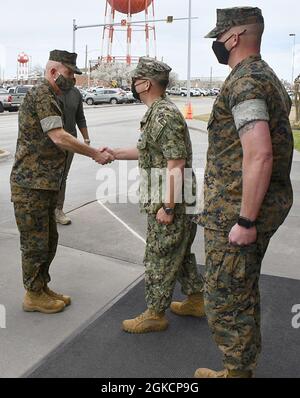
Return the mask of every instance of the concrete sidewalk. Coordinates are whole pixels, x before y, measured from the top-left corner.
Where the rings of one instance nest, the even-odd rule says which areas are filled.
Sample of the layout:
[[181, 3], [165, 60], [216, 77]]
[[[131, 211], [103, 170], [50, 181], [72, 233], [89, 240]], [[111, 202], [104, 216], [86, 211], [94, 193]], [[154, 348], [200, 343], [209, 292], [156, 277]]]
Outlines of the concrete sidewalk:
[[[51, 353], [56, 350], [82, 331], [96, 318], [134, 286], [143, 276], [144, 269], [142, 265], [144, 246], [142, 241], [145, 237], [145, 218], [139, 214], [136, 205], [124, 204], [109, 205], [109, 212], [91, 199], [88, 203], [74, 182], [80, 171], [85, 180], [83, 184], [90, 184], [91, 166], [83, 173], [84, 160], [77, 158], [70, 176], [70, 188], [67, 194], [68, 207], [73, 223], [70, 227], [59, 227], [60, 239], [58, 253], [51, 268], [52, 282], [51, 287], [72, 296], [74, 304], [61, 314], [50, 316], [39, 314], [29, 314], [22, 312], [21, 306], [24, 293], [21, 280], [19, 241], [18, 231], [10, 216], [0, 224], [1, 269], [0, 292], [0, 303], [6, 307], [6, 329], [0, 329], [0, 377], [20, 377], [33, 369]], [[300, 154], [295, 153], [292, 175], [295, 195], [295, 204], [286, 222], [271, 242], [263, 267], [263, 273], [272, 275], [300, 280], [300, 269], [299, 265], [300, 253]], [[201, 133], [206, 125], [193, 120], [190, 126], [197, 167], [202, 166], [207, 146], [207, 134]], [[203, 232], [200, 227], [194, 247], [198, 262], [203, 264], [204, 259], [203, 240]], [[128, 231], [126, 226], [134, 231], [136, 235]], [[82, 185], [81, 190], [86, 190], [88, 186]], [[295, 305], [300, 298], [295, 297]]]
[[[108, 308], [132, 286], [139, 281], [144, 271], [141, 263], [143, 248], [138, 240], [126, 235], [119, 223], [112, 218], [98, 205], [97, 226], [92, 225], [84, 231], [83, 249], [77, 248], [78, 244], [69, 241], [67, 237], [62, 236], [56, 257], [51, 267], [52, 280], [51, 285], [56, 290], [72, 296], [73, 304], [62, 313], [50, 316], [37, 313], [24, 313], [21, 307], [24, 291], [21, 280], [19, 241], [18, 231], [10, 228], [5, 232], [0, 232], [1, 260], [0, 303], [6, 307], [6, 329], [0, 329], [0, 377], [21, 377], [24, 373], [33, 368], [51, 352], [70, 339]], [[93, 207], [86, 206], [77, 214], [72, 214], [76, 226], [84, 225], [95, 216]], [[92, 240], [96, 249], [105, 251], [105, 238], [108, 246], [107, 254], [94, 254], [92, 248], [87, 243]], [[114, 250], [118, 239], [122, 239], [128, 254], [122, 254], [122, 245], [119, 245], [119, 251]], [[132, 257], [127, 261], [118, 259], [118, 257]], [[104, 230], [109, 223], [108, 235]]]
[[0, 161], [6, 159], [10, 154], [9, 152], [4, 150], [0, 149]]
[[189, 128], [189, 130], [196, 131], [207, 134], [207, 123], [203, 121], [193, 119], [191, 120], [187, 120], [187, 124]]

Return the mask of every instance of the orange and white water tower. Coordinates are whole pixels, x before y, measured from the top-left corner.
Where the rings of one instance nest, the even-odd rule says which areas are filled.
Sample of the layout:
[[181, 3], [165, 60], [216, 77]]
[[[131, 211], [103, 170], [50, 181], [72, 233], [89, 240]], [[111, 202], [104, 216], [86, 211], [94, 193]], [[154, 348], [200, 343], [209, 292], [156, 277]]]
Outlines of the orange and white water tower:
[[[143, 55], [156, 57], [156, 33], [154, 21], [155, 19], [155, 11], [154, 4], [155, 0], [106, 0], [105, 15], [105, 26], [103, 31], [102, 50], [101, 62], [107, 63], [124, 62], [129, 66], [138, 61], [138, 56], [132, 55], [132, 42], [134, 39], [134, 33], [140, 31], [144, 31], [145, 47], [145, 51]], [[126, 55], [113, 55], [113, 46], [116, 31], [121, 31], [126, 32]], [[121, 26], [117, 26], [112, 25], [116, 22], [116, 16], [117, 12], [123, 14], [123, 19], [121, 15]], [[142, 16], [138, 19], [139, 23], [133, 23], [137, 13]], [[151, 54], [150, 48], [154, 48]]]

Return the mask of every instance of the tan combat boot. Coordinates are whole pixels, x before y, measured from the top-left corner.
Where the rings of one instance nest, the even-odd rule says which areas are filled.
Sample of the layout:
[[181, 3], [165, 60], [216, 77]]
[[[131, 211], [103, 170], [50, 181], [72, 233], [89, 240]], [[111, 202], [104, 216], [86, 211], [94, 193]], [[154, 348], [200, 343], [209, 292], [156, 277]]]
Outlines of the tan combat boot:
[[164, 313], [159, 314], [151, 310], [148, 310], [143, 313], [134, 319], [128, 320], [123, 321], [123, 329], [125, 332], [139, 334], [151, 332], [157, 332], [162, 331], [168, 328], [168, 321], [166, 318]]
[[172, 312], [178, 315], [183, 316], [188, 316], [201, 317], [205, 316], [203, 294], [201, 293], [197, 293], [199, 294], [194, 294], [187, 297], [187, 299], [182, 302], [172, 302], [170, 308]]
[[39, 312], [47, 314], [52, 314], [60, 312], [65, 309], [65, 303], [62, 301], [56, 300], [52, 298], [47, 295], [43, 291], [38, 293], [34, 292], [27, 291], [24, 299], [23, 306], [23, 310], [26, 312]]
[[254, 374], [250, 371], [229, 370], [225, 369], [225, 370], [219, 372], [208, 369], [202, 368], [196, 370], [194, 377], [197, 378], [252, 378]]
[[71, 223], [71, 219], [69, 219], [63, 211], [64, 210], [59, 209], [56, 209], [55, 212], [56, 222], [62, 225], [70, 225]]
[[44, 292], [51, 298], [56, 300], [63, 301], [67, 307], [68, 306], [71, 305], [71, 297], [69, 296], [64, 295], [57, 293], [53, 292], [55, 291], [50, 290], [48, 286], [47, 285], [44, 289]]

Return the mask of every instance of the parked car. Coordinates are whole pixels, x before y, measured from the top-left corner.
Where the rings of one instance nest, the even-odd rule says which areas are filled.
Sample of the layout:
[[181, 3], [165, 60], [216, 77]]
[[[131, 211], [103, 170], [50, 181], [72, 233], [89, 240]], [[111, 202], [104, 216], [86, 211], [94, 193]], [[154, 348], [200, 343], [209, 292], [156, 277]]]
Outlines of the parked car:
[[197, 97], [201, 95], [198, 89], [196, 88], [191, 88], [191, 96], [193, 97]]
[[216, 88], [212, 88], [207, 91], [209, 91], [209, 95], [214, 96], [215, 96], [219, 95], [220, 91], [220, 89]]
[[126, 93], [122, 90], [118, 89], [96, 89], [95, 92], [88, 92], [85, 98], [85, 102], [89, 105], [91, 105], [103, 103], [108, 103], [113, 104], [126, 103], [127, 101], [127, 97]]
[[171, 88], [166, 90], [167, 94], [170, 95], [180, 95], [180, 89], [177, 87], [173, 87]]
[[84, 90], [80, 88], [78, 89], [82, 97], [82, 101], [85, 101], [85, 98], [87, 94], [87, 91]]
[[25, 86], [21, 86], [11, 87], [8, 91], [9, 94], [8, 101], [6, 104], [8, 112], [9, 111], [17, 111], [22, 103], [27, 93], [33, 86], [31, 85], [23, 85]]
[[132, 91], [127, 91], [127, 90], [125, 91], [127, 98], [127, 102], [130, 103], [139, 103], [142, 101], [140, 101], [135, 98], [134, 97]]
[[296, 100], [295, 99], [295, 93], [294, 92], [290, 92], [288, 93], [292, 101]]
[[3, 113], [6, 109], [6, 104], [8, 101], [9, 94], [7, 90], [2, 88], [0, 90], [0, 113]]
[[210, 94], [208, 90], [201, 88], [202, 89], [198, 89], [200, 93], [201, 96], [208, 96]]
[[183, 97], [187, 96], [187, 88], [183, 87], [181, 87], [180, 90], [180, 95]]

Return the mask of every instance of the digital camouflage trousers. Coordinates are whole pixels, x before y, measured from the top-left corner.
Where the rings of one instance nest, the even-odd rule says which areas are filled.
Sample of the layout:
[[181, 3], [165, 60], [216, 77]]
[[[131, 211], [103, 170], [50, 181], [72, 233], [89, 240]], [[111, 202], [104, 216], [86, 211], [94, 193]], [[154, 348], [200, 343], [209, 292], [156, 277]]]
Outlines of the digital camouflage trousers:
[[26, 290], [37, 292], [42, 290], [44, 286], [50, 282], [49, 268], [56, 254], [58, 239], [57, 227], [55, 217], [55, 211], [57, 200], [57, 192], [53, 191], [26, 189], [16, 187], [12, 187], [12, 200], [14, 204], [14, 208], [16, 221], [20, 234], [20, 239], [22, 258], [23, 284]]
[[216, 343], [224, 355], [224, 366], [230, 370], [252, 370], [256, 367], [258, 356], [261, 350], [260, 309], [259, 279], [261, 270], [261, 265], [270, 240], [274, 232], [259, 234], [256, 243], [246, 247], [240, 247], [229, 244], [228, 233], [205, 229], [205, 246], [206, 262], [204, 295], [205, 309], [209, 325]]
[[164, 225], [157, 223], [155, 215], [148, 215], [147, 243], [144, 261], [145, 269], [146, 301], [148, 308], [159, 313], [164, 311], [170, 306], [175, 285], [177, 280], [180, 282], [183, 294], [188, 295], [198, 293], [203, 291], [203, 278], [198, 274], [195, 255], [191, 252], [191, 248], [194, 241], [197, 230], [197, 226], [192, 222], [189, 216], [183, 214], [175, 216], [173, 224], [169, 225]]

